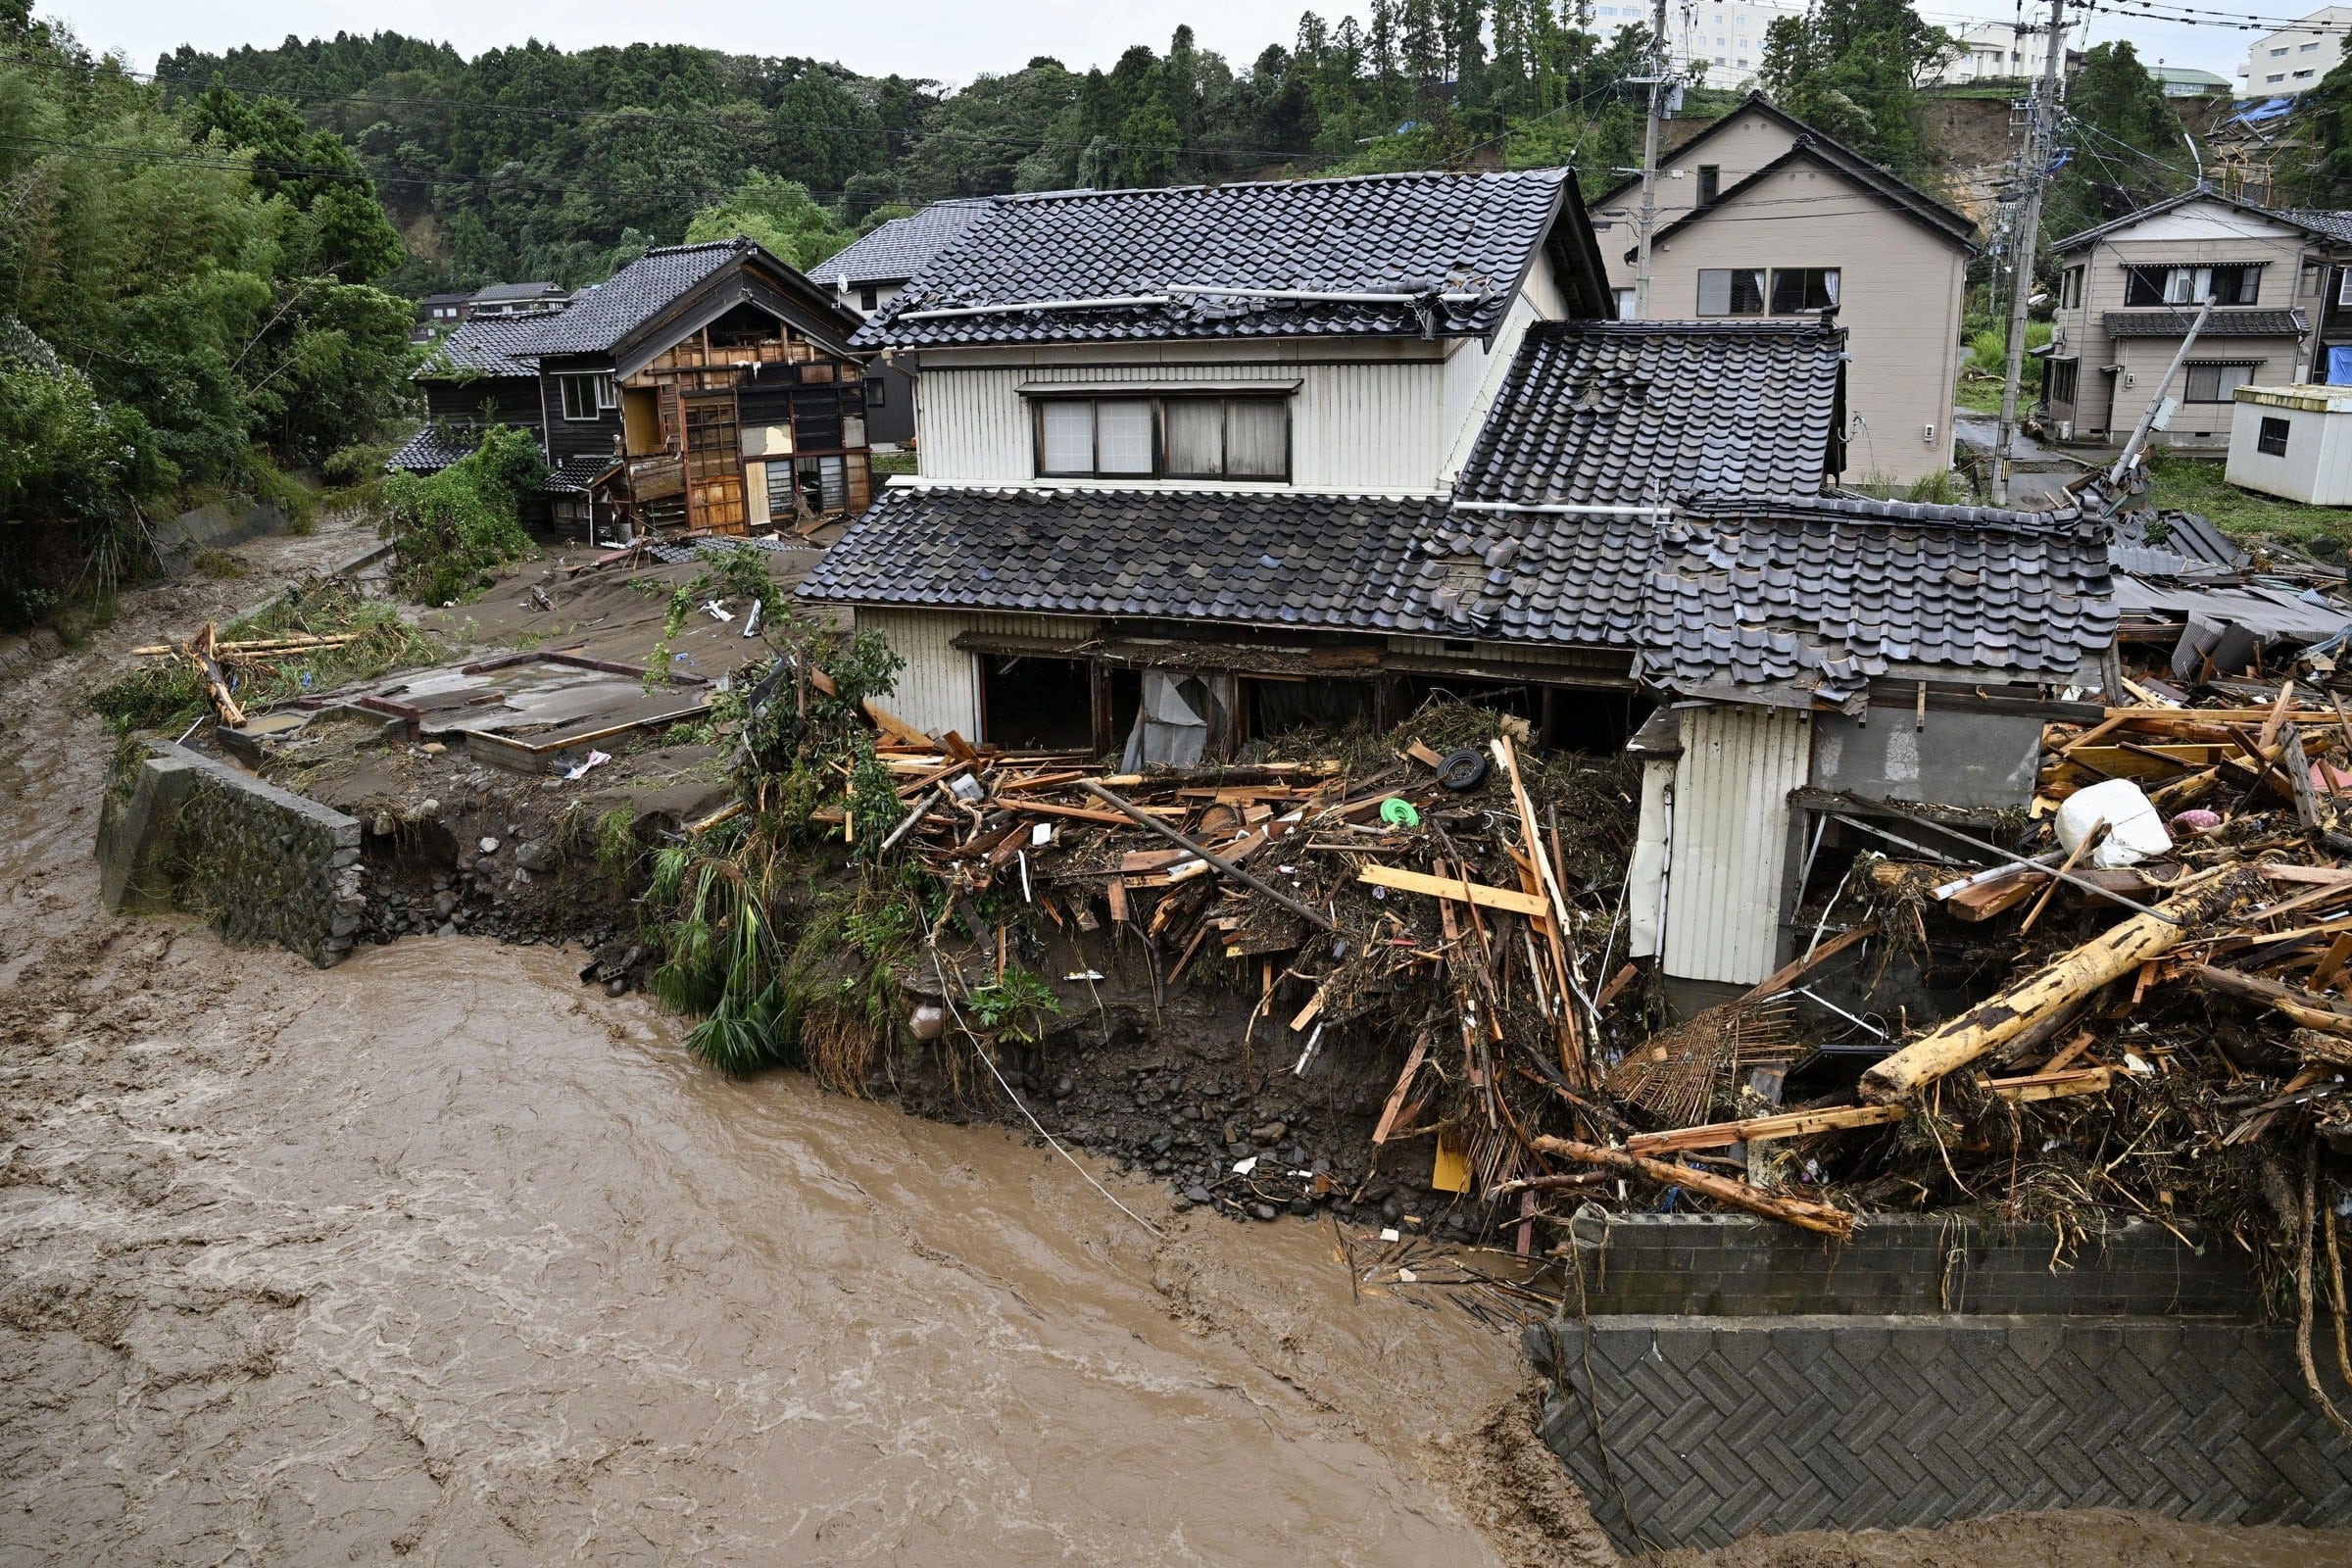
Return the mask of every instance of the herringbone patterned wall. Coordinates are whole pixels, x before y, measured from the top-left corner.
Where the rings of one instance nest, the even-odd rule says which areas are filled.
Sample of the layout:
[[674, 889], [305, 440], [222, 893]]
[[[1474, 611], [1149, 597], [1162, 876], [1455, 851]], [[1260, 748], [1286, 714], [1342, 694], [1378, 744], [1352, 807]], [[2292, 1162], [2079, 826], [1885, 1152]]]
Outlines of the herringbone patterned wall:
[[1724, 1544], [1748, 1532], [1925, 1525], [2010, 1509], [2119, 1506], [2187, 1519], [2342, 1526], [2352, 1522], [2352, 1451], [2308, 1403], [2284, 1333], [2239, 1324], [2176, 1319], [1621, 1316], [1540, 1325], [1527, 1331], [1527, 1350], [1553, 1385], [1543, 1426], [1620, 1547]]

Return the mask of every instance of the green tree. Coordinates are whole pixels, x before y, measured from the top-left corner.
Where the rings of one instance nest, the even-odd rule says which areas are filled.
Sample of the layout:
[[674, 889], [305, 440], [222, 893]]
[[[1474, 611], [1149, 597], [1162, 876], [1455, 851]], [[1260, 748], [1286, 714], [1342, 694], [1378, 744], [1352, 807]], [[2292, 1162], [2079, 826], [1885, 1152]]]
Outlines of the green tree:
[[2127, 40], [2092, 46], [2067, 89], [2067, 112], [2075, 124], [2068, 138], [2068, 156], [2044, 201], [2044, 233], [2056, 238], [2073, 233], [2187, 188], [2199, 174], [2188, 154], [2180, 121]]
[[1916, 178], [1926, 172], [1928, 153], [1922, 119], [1922, 86], [1957, 50], [1948, 33], [1922, 21], [1907, 0], [1818, 0], [1804, 17], [1779, 19], [1769, 26], [1760, 82], [1774, 104], [1900, 174]]
[[2295, 120], [2306, 153], [2293, 167], [2279, 171], [2282, 185], [2301, 205], [2333, 208], [2352, 202], [2352, 56], [2348, 56], [2312, 90], [2302, 95], [2296, 106]]
[[698, 212], [687, 226], [686, 239], [691, 243], [748, 236], [790, 265], [806, 270], [849, 245], [857, 236], [814, 201], [805, 185], [755, 171], [723, 202]]

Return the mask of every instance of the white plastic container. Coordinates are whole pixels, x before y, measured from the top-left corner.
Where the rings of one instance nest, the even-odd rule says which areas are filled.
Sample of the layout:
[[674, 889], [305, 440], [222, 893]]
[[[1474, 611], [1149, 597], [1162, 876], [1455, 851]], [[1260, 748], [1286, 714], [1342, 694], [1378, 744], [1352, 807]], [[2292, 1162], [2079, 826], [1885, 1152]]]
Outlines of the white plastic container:
[[2099, 870], [2127, 867], [2169, 853], [2174, 846], [2159, 812], [2137, 784], [2128, 779], [2109, 779], [2075, 792], [2060, 805], [2055, 820], [2055, 831], [2061, 847], [2071, 856], [2103, 819], [2109, 830], [2104, 840], [2089, 854], [2088, 863]]

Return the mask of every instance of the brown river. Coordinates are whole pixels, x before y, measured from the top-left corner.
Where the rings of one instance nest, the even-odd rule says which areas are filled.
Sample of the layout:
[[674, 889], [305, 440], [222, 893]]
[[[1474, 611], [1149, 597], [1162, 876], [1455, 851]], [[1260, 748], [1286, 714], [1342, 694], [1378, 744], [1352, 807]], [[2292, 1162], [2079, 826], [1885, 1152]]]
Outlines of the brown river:
[[[575, 982], [576, 956], [452, 937], [369, 949], [324, 973], [277, 951], [227, 948], [194, 921], [112, 920], [99, 911], [89, 845], [107, 741], [75, 703], [136, 642], [260, 596], [262, 578], [170, 586], [133, 597], [88, 651], [0, 663], [0, 1564], [662, 1563], [1602, 1564], [1615, 1558], [1528, 1429], [1526, 1378], [1513, 1342], [1443, 1303], [1353, 1298], [1326, 1230], [1170, 1216], [1155, 1189], [1100, 1175], [1168, 1235], [1154, 1240], [1054, 1156], [995, 1129], [938, 1126], [780, 1074], [734, 1084], [686, 1059], [673, 1019]], [[2083, 1515], [1733, 1547], [1724, 1563], [2308, 1563], [2319, 1538]], [[281, 573], [348, 554], [353, 534], [243, 546], [256, 564]]]

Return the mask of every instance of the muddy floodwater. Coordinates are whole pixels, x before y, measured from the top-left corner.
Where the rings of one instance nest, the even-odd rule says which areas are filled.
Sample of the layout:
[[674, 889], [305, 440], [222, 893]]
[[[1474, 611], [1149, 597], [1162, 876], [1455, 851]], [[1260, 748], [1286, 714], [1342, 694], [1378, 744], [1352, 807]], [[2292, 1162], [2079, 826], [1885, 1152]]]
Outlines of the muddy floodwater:
[[[135, 642], [254, 595], [235, 583], [172, 586], [135, 597], [92, 650], [0, 665], [0, 1563], [1602, 1563], [1614, 1560], [1551, 1459], [1527, 1437], [1527, 1378], [1513, 1342], [1441, 1302], [1353, 1298], [1325, 1229], [1171, 1216], [1155, 1188], [1103, 1178], [1166, 1236], [1147, 1235], [1054, 1155], [992, 1128], [938, 1126], [780, 1074], [733, 1084], [685, 1058], [674, 1019], [576, 982], [577, 955], [459, 938], [406, 939], [322, 973], [278, 951], [227, 948], [195, 921], [111, 920], [98, 909], [89, 845], [107, 739], [74, 705]], [[2342, 1545], [2295, 1532], [2221, 1532], [2084, 1516], [1966, 1526], [1967, 1536], [1811, 1538], [1739, 1562], [2303, 1563]], [[244, 547], [279, 569], [339, 554], [332, 537]]]

